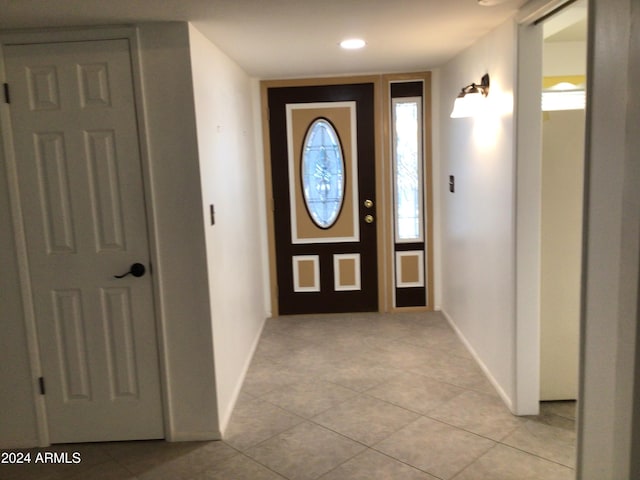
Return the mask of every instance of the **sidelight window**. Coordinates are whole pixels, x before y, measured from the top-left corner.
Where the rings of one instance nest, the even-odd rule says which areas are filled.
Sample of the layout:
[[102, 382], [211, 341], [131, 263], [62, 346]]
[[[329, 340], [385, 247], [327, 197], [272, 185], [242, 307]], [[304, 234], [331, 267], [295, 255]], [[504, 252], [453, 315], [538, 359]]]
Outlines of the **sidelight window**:
[[422, 132], [421, 117], [422, 111], [421, 98], [417, 97], [394, 98], [392, 105], [394, 185], [395, 201], [396, 242], [410, 242], [422, 240], [422, 191], [421, 187], [422, 171]]

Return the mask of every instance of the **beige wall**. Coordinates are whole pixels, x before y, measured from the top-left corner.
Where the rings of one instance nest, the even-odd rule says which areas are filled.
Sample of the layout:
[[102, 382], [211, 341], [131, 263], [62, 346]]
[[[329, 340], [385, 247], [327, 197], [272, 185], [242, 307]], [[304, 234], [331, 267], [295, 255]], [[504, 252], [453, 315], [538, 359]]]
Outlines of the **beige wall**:
[[545, 42], [543, 46], [543, 76], [552, 76], [584, 75], [586, 71], [586, 39], [582, 41], [552, 42]]
[[542, 181], [541, 255], [541, 305], [540, 309], [541, 347], [540, 394], [541, 400], [577, 399], [578, 386], [580, 290], [582, 242], [582, 212], [584, 157], [584, 110], [543, 112]]

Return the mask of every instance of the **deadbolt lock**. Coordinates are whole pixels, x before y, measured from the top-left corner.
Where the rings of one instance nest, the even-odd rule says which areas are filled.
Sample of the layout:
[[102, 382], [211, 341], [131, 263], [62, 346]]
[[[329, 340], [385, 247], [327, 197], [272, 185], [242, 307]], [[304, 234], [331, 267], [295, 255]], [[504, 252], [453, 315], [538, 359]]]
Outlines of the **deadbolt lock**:
[[372, 208], [373, 206], [373, 201], [369, 199], [366, 199], [364, 202], [364, 206], [367, 208]]
[[373, 223], [374, 219], [375, 218], [371, 215], [366, 215], [364, 218], [365, 222], [369, 224]]

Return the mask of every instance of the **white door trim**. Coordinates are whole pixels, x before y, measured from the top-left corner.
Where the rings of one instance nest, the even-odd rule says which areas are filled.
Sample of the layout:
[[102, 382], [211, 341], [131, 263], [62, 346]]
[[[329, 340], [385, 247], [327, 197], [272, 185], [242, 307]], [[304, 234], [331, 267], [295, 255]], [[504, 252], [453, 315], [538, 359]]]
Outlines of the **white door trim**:
[[515, 353], [516, 357], [515, 396], [513, 403], [513, 412], [518, 415], [534, 415], [539, 413], [540, 365], [540, 307], [541, 217], [541, 129], [539, 95], [534, 93], [541, 90], [540, 81], [542, 74], [542, 26], [520, 25], [518, 29], [518, 63], [516, 127], [516, 232], [516, 322]]
[[517, 29], [517, 42], [516, 145], [516, 286], [515, 381], [515, 397], [513, 403], [513, 412], [518, 415], [534, 415], [539, 413], [540, 389], [540, 307], [541, 217], [541, 164], [542, 160], [541, 141], [540, 105], [537, 99], [541, 96], [542, 58], [542, 26], [535, 23], [566, 4], [571, 0], [534, 0], [525, 5], [516, 15]]
[[573, 0], [532, 0], [522, 7], [516, 16], [516, 22], [521, 25], [531, 25], [561, 8]]
[[[126, 39], [129, 42], [140, 155], [151, 265], [159, 265], [155, 223], [156, 213], [154, 209], [151, 194], [151, 173], [146, 128], [138, 34], [137, 27], [106, 27], [62, 29], [34, 31], [29, 30], [0, 33], [0, 82], [6, 82], [6, 75], [3, 47], [14, 44], [49, 43], [60, 42]], [[42, 373], [28, 260], [22, 208], [19, 196], [17, 169], [9, 109], [0, 107], [0, 121], [6, 166], [19, 276], [32, 386], [33, 397], [36, 414], [38, 442], [41, 447], [50, 445], [45, 402], [39, 391], [38, 379]], [[162, 408], [165, 437], [171, 441], [173, 431], [168, 399], [167, 353], [164, 316], [160, 296], [159, 271], [152, 278], [153, 297], [159, 360]]]

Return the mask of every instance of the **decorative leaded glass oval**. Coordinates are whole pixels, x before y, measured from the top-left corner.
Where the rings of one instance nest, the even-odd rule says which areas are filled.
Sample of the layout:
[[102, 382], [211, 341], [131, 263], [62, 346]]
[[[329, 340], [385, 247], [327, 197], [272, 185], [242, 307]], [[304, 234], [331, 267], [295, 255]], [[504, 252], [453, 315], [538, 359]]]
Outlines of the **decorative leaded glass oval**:
[[338, 135], [333, 126], [327, 119], [319, 118], [312, 122], [306, 133], [303, 147], [301, 163], [301, 177], [304, 200], [309, 214], [316, 225], [324, 229], [330, 228], [336, 221], [340, 213], [344, 199], [345, 187], [345, 168], [341, 144]]

